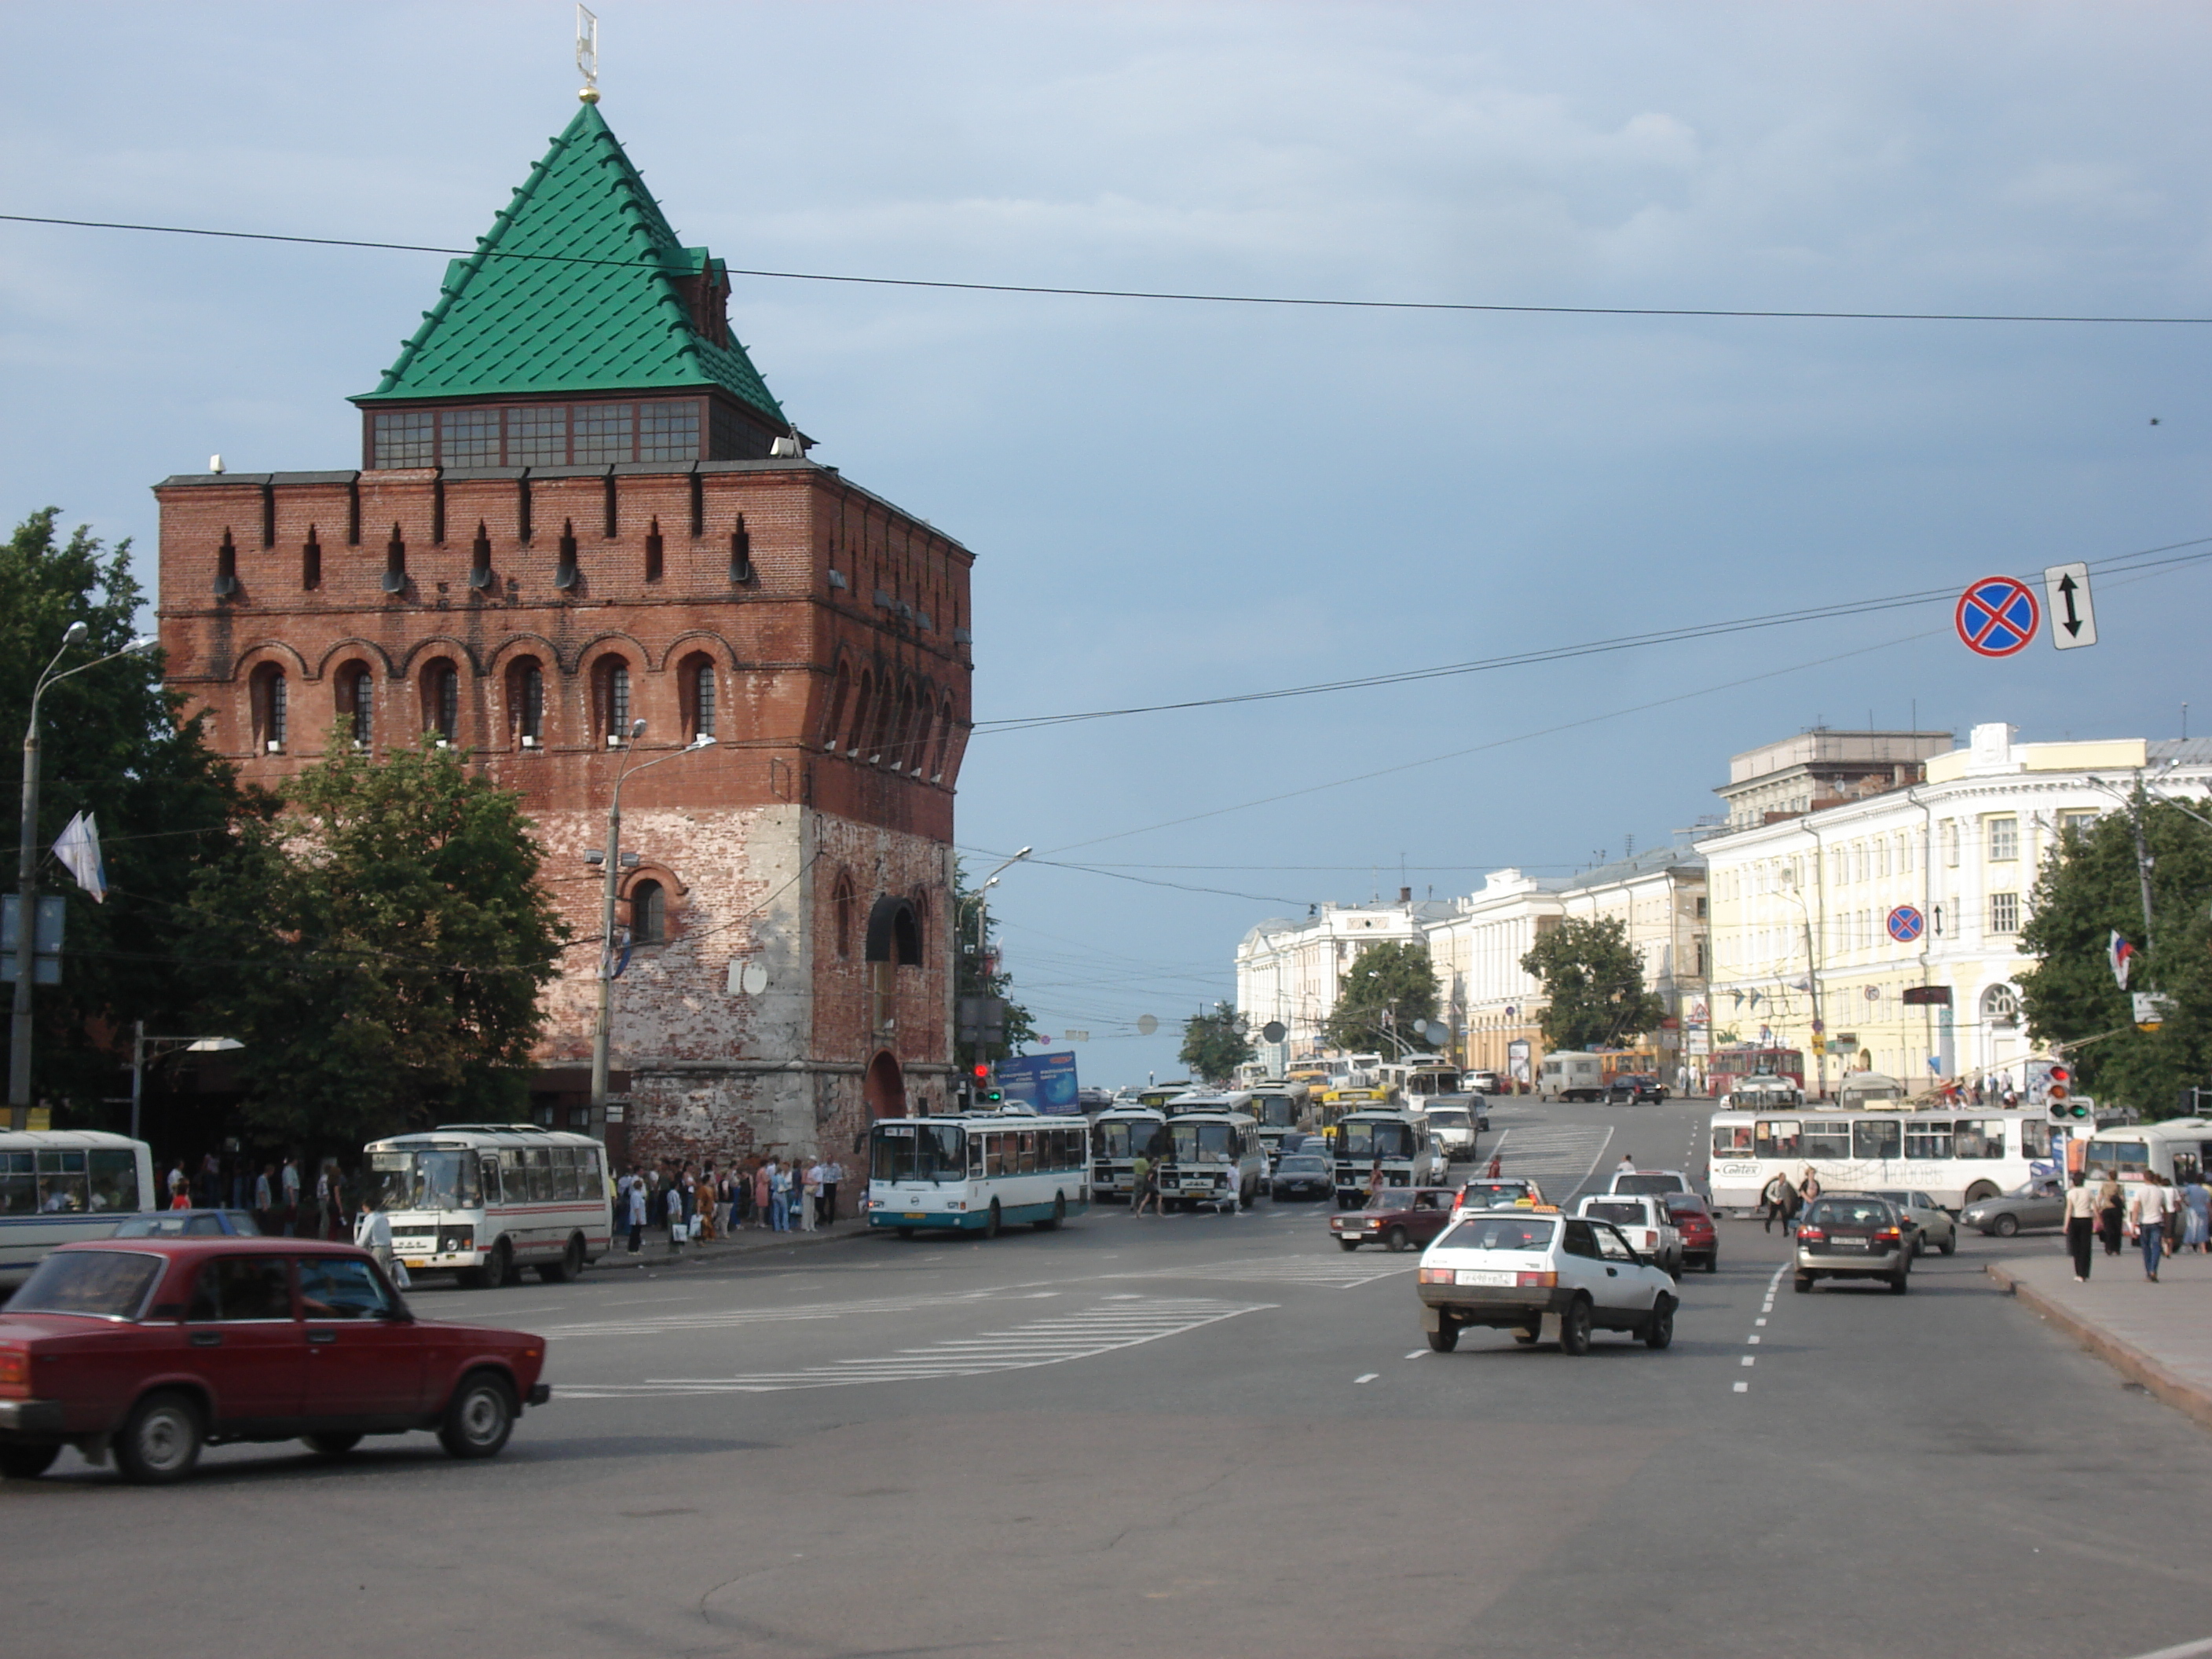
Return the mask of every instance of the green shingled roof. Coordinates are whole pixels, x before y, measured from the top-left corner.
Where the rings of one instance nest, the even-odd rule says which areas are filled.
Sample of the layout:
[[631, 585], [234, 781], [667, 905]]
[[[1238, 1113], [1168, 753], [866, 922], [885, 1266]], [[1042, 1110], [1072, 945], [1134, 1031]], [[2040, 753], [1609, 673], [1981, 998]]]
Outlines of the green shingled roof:
[[655, 389], [720, 387], [781, 425], [786, 418], [739, 343], [718, 346], [696, 331], [675, 279], [700, 272], [711, 260], [705, 248], [684, 248], [595, 105], [585, 105], [502, 210], [475, 255], [450, 263], [438, 301], [374, 391], [353, 399], [361, 403], [519, 392], [551, 394]]

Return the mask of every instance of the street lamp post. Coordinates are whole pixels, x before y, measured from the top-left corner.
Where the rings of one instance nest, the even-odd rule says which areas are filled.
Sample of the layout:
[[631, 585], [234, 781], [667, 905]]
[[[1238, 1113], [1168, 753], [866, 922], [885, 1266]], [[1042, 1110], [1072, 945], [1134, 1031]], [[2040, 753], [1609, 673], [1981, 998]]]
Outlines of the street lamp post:
[[245, 1045], [234, 1039], [225, 1037], [150, 1035], [145, 1032], [143, 1020], [134, 1021], [130, 1128], [130, 1139], [140, 1139], [144, 1068], [150, 1050], [156, 1058], [163, 1048], [177, 1048], [187, 1052], [223, 1052], [241, 1049]]
[[[985, 966], [988, 936], [988, 891], [998, 884], [1000, 875], [1014, 864], [1030, 858], [1034, 847], [1025, 846], [991, 870], [972, 894], [977, 913], [975, 954], [976, 996], [980, 997], [990, 994]], [[962, 1085], [963, 1090], [973, 1089], [972, 1079], [963, 1076]], [[978, 1036], [976, 1058], [980, 1060], [982, 1043]]]
[[18, 877], [18, 921], [11, 1024], [9, 1106], [11, 1129], [27, 1129], [31, 1100], [33, 979], [36, 939], [38, 816], [40, 776], [40, 708], [44, 693], [58, 681], [125, 656], [143, 654], [159, 643], [153, 636], [135, 637], [122, 649], [58, 673], [55, 669], [70, 649], [87, 637], [88, 625], [80, 620], [68, 625], [60, 647], [33, 686], [23, 747]]
[[618, 772], [611, 792], [604, 854], [601, 952], [593, 1042], [591, 1103], [596, 1121], [604, 1126], [609, 1085], [611, 980], [614, 969], [615, 913], [620, 865], [621, 792], [628, 777], [663, 762], [714, 745], [715, 738], [702, 732], [690, 744], [635, 766], [626, 763], [632, 746], [647, 726], [644, 718], [633, 720], [624, 747], [625, 763]]

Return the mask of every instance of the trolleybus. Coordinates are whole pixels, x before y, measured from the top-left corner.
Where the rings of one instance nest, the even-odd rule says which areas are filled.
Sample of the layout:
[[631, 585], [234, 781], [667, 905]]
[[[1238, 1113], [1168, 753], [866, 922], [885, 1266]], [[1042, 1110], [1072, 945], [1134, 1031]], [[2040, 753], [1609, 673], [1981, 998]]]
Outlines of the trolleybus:
[[447, 1125], [373, 1142], [366, 1147], [368, 1194], [390, 1220], [394, 1253], [410, 1271], [453, 1269], [466, 1285], [494, 1289], [508, 1282], [520, 1267], [534, 1267], [546, 1283], [567, 1281], [611, 1249], [611, 1200], [602, 1145], [589, 1137], [525, 1125]]
[[2052, 1174], [2051, 1126], [2021, 1113], [1790, 1109], [1771, 1111], [1722, 1110], [1711, 1115], [1708, 1176], [1715, 1209], [1744, 1211], [1756, 1207], [1767, 1184], [1777, 1176], [1800, 1183], [1808, 1169], [1828, 1192], [1896, 1188], [1927, 1191], [1948, 1211], [2013, 1189], [2035, 1176]]
[[107, 1237], [127, 1214], [156, 1206], [156, 1191], [149, 1148], [144, 1142], [100, 1131], [0, 1131], [0, 1287], [18, 1285], [52, 1249], [63, 1243]]
[[880, 1120], [872, 1127], [867, 1219], [872, 1229], [888, 1229], [908, 1239], [921, 1230], [978, 1231], [994, 1238], [1006, 1224], [1026, 1222], [1044, 1231], [1088, 1208], [1087, 1132], [1082, 1121], [1009, 1107], [998, 1112]]

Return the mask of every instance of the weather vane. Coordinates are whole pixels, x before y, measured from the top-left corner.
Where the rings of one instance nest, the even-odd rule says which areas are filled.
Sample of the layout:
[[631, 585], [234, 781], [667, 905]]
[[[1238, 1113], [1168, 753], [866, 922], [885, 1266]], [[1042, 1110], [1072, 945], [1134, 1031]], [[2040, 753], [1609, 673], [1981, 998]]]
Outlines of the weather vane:
[[599, 21], [595, 14], [579, 3], [576, 7], [575, 62], [586, 82], [579, 94], [580, 100], [586, 104], [595, 104], [599, 99], [597, 83], [599, 67]]

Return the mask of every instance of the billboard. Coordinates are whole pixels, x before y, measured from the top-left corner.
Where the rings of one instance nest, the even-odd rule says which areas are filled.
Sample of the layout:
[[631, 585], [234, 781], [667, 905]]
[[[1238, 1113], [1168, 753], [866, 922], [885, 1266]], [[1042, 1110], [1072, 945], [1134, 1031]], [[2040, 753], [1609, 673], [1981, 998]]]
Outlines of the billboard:
[[1079, 1111], [1076, 1059], [1072, 1052], [1012, 1057], [996, 1062], [995, 1079], [1007, 1104], [1020, 1103], [1043, 1114], [1073, 1114]]

